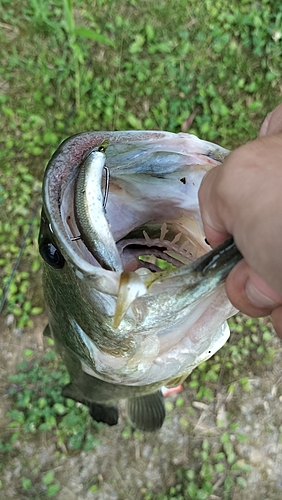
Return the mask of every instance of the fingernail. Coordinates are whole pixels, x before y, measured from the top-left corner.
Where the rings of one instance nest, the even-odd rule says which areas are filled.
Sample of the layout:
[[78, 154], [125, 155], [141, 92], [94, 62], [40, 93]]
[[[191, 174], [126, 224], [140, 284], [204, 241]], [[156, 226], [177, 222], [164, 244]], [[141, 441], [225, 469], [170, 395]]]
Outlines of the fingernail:
[[257, 307], [264, 308], [269, 308], [277, 306], [278, 303], [276, 302], [272, 299], [264, 294], [256, 288], [250, 280], [248, 280], [245, 287], [245, 291], [246, 295], [252, 304]]

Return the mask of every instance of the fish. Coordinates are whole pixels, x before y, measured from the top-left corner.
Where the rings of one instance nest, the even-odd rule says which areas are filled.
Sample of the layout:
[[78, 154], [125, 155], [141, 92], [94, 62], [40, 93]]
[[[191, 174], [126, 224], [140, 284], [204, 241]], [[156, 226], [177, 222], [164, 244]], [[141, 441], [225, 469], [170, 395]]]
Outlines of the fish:
[[229, 153], [226, 149], [190, 134], [155, 131], [133, 131], [99, 132], [94, 131], [77, 134], [65, 140], [58, 148], [47, 165], [43, 182], [43, 202], [39, 240], [39, 250], [43, 260], [43, 285], [48, 321], [44, 334], [51, 337], [69, 373], [70, 381], [63, 389], [63, 395], [87, 406], [93, 419], [111, 425], [117, 424], [119, 417], [118, 402], [125, 398], [127, 415], [133, 427], [144, 431], [153, 432], [161, 428], [165, 419], [165, 409], [162, 387], [173, 387], [182, 383], [198, 365], [208, 359], [224, 345], [230, 334], [226, 320], [237, 312], [226, 296], [224, 282], [229, 272], [242, 257], [232, 239], [212, 250], [205, 239], [198, 202], [198, 192], [201, 181], [207, 171], [220, 165]]

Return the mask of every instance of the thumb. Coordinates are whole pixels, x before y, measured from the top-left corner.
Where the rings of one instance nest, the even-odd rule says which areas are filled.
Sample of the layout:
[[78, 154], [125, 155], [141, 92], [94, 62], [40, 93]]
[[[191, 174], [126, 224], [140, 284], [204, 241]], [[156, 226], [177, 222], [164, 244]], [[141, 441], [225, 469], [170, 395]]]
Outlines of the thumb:
[[273, 308], [282, 303], [282, 298], [263, 281], [259, 276], [255, 274], [251, 275], [245, 285], [245, 291], [246, 295], [252, 304], [257, 307], [267, 308], [268, 307]]
[[244, 313], [252, 317], [256, 317], [265, 316], [271, 314], [272, 310], [282, 304], [282, 297], [275, 292], [262, 278], [255, 273], [251, 267], [247, 264], [245, 260], [241, 260], [232, 270], [226, 280], [226, 291], [229, 298], [233, 305]]
[[282, 131], [282, 104], [278, 106], [271, 112], [267, 115], [261, 127], [259, 135], [260, 136], [277, 134]]

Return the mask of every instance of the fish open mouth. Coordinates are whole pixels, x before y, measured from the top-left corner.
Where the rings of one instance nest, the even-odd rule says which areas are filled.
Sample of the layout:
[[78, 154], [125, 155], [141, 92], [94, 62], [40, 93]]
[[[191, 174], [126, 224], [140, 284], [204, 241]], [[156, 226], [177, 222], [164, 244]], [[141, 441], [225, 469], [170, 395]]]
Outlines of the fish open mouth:
[[206, 143], [193, 136], [180, 134], [176, 136], [168, 133], [148, 132], [148, 139], [128, 141], [128, 134], [124, 133], [126, 139], [115, 142], [115, 133], [103, 136], [103, 140], [94, 147], [84, 150], [69, 182], [63, 189], [60, 209], [62, 221], [74, 249], [87, 263], [120, 273], [124, 271], [133, 272], [141, 268], [156, 272], [172, 267], [177, 268], [194, 260], [210, 250], [204, 239], [198, 203], [198, 192], [201, 181], [207, 171], [220, 163], [228, 152], [210, 143]]
[[[179, 171], [160, 176], [147, 174], [123, 175], [118, 176], [114, 170], [110, 179], [105, 176], [103, 162], [97, 164], [98, 160], [94, 155], [103, 153], [95, 151], [85, 173], [79, 169], [75, 181], [66, 187], [61, 206], [61, 215], [71, 240], [86, 262], [109, 270], [133, 272], [141, 268], [154, 272], [170, 268], [176, 268], [189, 263], [211, 250], [205, 241], [200, 219], [197, 196], [201, 180], [207, 169], [190, 165]], [[107, 202], [105, 205], [105, 189], [107, 193]]]
[[[44, 191], [49, 192], [50, 202], [46, 196], [45, 203], [53, 220], [54, 232], [59, 231], [62, 251], [68, 255], [75, 265], [83, 271], [84, 263], [91, 274], [88, 264], [118, 273], [138, 271], [141, 267], [155, 273], [167, 267], [180, 267], [200, 257], [211, 249], [204, 239], [198, 202], [198, 191], [202, 178], [209, 169], [219, 165], [229, 152], [216, 145], [199, 139], [194, 135], [154, 131], [126, 131], [122, 132], [95, 132], [80, 134], [66, 141], [57, 151], [50, 163], [50, 175], [46, 176]], [[55, 212], [56, 203], [59, 209], [59, 214]]]

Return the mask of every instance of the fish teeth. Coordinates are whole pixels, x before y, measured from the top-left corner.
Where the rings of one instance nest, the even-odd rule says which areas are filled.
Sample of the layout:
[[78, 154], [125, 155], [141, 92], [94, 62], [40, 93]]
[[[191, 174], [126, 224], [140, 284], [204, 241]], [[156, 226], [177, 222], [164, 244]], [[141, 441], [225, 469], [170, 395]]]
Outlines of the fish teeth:
[[161, 227], [160, 242], [161, 244], [164, 240], [165, 236], [169, 231], [167, 227], [167, 224], [165, 223], [163, 223]]
[[171, 242], [171, 247], [173, 247], [181, 238], [182, 234], [180, 231], [174, 238]]
[[144, 229], [143, 234], [145, 239], [148, 246], [149, 247], [154, 245], [154, 240], [151, 239], [146, 231]]

